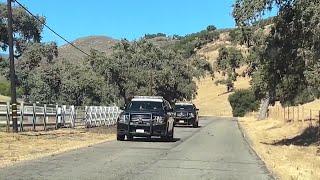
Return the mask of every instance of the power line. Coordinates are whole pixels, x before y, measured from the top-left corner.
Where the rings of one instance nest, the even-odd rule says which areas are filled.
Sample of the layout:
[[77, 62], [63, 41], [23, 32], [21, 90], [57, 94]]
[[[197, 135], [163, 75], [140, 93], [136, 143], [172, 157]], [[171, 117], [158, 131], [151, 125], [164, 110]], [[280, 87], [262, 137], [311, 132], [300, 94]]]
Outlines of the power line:
[[15, 2], [28, 13], [32, 16], [44, 26], [57, 36], [63, 40], [76, 49], [86, 55], [90, 57], [90, 55], [78, 47], [73, 44], [73, 43], [69, 41], [65, 38], [59, 34], [51, 28], [44, 22], [42, 21], [36, 16], [31, 12], [24, 6], [19, 2], [16, 0], [11, 0]]

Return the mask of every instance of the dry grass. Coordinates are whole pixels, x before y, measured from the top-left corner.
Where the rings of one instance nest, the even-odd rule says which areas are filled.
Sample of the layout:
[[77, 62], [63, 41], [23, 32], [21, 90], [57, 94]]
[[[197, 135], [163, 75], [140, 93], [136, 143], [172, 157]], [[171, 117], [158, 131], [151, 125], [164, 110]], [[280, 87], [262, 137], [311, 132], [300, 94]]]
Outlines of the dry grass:
[[75, 149], [89, 146], [111, 140], [115, 139], [115, 128], [100, 127], [102, 128], [84, 129], [62, 129], [54, 131], [42, 132], [29, 132], [16, 134], [10, 133], [0, 132], [0, 167], [4, 167], [21, 161], [34, 159], [64, 152]]
[[[197, 82], [198, 90], [197, 92], [198, 94], [195, 100], [193, 101], [200, 110], [200, 112], [199, 112], [201, 116], [232, 116], [232, 109], [229, 103], [228, 98], [231, 93], [226, 93], [226, 86], [224, 85], [214, 85], [216, 84], [214, 82], [218, 79], [222, 78], [220, 74], [216, 74], [214, 79], [212, 80], [213, 79], [209, 76]], [[238, 89], [246, 89], [250, 87], [249, 80], [248, 78], [244, 78], [240, 77], [235, 83], [235, 88]]]
[[[213, 79], [209, 76], [204, 78], [197, 82], [198, 90], [197, 92], [198, 94], [195, 100], [193, 101], [197, 106], [200, 110], [200, 116], [232, 116], [232, 109], [228, 101], [228, 96], [229, 98], [230, 93], [226, 93], [226, 85], [215, 85], [215, 81], [223, 78], [220, 73], [215, 73], [215, 78]], [[216, 61], [219, 54], [219, 49], [224, 46], [228, 47], [233, 46], [229, 40], [229, 36], [226, 32], [220, 35], [218, 40], [213, 42], [206, 45], [201, 49], [197, 51], [197, 54], [205, 58], [210, 64], [214, 66], [215, 61]], [[250, 87], [249, 78], [245, 78], [239, 77], [235, 83], [235, 89], [246, 89]], [[246, 68], [243, 67], [236, 71], [240, 74]], [[235, 47], [244, 51], [244, 49], [240, 46]]]
[[316, 110], [320, 110], [320, 99], [319, 99], [317, 100], [316, 100], [306, 104], [304, 104], [304, 107], [307, 109]]
[[319, 139], [316, 138], [317, 128], [311, 127], [309, 123], [298, 121], [287, 123], [282, 120], [270, 119], [263, 121], [258, 121], [252, 116], [241, 118], [239, 121], [252, 143], [254, 149], [266, 164], [268, 168], [272, 171], [281, 179], [287, 180], [298, 179], [309, 179], [313, 180], [320, 179], [320, 164], [319, 143]]
[[[227, 89], [225, 85], [216, 85], [214, 82], [219, 79], [226, 78], [217, 73], [215, 73], [215, 77], [213, 80], [212, 78], [208, 76], [209, 77], [204, 78], [197, 82], [198, 90], [197, 92], [198, 94], [195, 100], [193, 101], [200, 110], [200, 115], [203, 116], [232, 116], [232, 109], [229, 103], [228, 98], [231, 93], [227, 93]], [[250, 87], [249, 78], [238, 77], [238, 78], [234, 85], [235, 89], [246, 89]], [[237, 71], [243, 71], [244, 69], [245, 68], [241, 68]]]
[[1, 95], [0, 96], [0, 102], [6, 102], [10, 101], [10, 97], [5, 96]]

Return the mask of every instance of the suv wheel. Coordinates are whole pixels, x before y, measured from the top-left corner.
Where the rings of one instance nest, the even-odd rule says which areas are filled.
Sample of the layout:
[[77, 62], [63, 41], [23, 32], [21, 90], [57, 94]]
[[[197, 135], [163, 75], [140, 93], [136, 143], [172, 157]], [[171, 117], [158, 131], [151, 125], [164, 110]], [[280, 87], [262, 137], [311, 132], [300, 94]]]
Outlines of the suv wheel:
[[131, 135], [127, 135], [127, 139], [128, 141], [132, 141], [133, 140], [133, 136]]
[[167, 135], [168, 136], [164, 136], [160, 137], [163, 138], [161, 139], [168, 142], [172, 142], [173, 141], [174, 131], [174, 127], [172, 130], [172, 133]]
[[169, 137], [168, 141], [172, 142], [174, 138], [174, 126], [172, 129], [172, 132]]
[[193, 124], [193, 128], [198, 128], [199, 127], [198, 122], [199, 121], [195, 121]]
[[117, 140], [120, 141], [124, 141], [125, 137], [125, 135], [121, 135], [117, 134]]

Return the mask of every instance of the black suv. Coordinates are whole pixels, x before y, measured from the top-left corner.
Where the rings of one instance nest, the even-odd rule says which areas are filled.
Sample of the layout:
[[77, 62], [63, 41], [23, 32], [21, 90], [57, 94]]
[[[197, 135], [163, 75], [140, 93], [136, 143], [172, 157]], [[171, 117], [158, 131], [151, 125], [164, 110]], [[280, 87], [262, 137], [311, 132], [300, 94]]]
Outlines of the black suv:
[[175, 118], [175, 126], [176, 124], [181, 125], [191, 125], [195, 128], [199, 127], [198, 126], [199, 119], [198, 118], [198, 113], [199, 109], [197, 109], [195, 105], [192, 103], [184, 102], [180, 102], [182, 103], [177, 103], [176, 102], [174, 110], [175, 114], [174, 120]]
[[163, 139], [169, 141], [173, 140], [174, 131], [174, 127], [173, 110], [168, 102], [163, 97], [159, 97], [151, 96], [153, 97], [143, 96], [139, 96], [133, 98], [129, 104], [124, 108], [117, 121], [117, 140], [122, 141], [127, 137], [127, 140], [132, 140], [134, 136], [137, 137], [146, 137], [149, 139], [153, 136], [159, 136]]

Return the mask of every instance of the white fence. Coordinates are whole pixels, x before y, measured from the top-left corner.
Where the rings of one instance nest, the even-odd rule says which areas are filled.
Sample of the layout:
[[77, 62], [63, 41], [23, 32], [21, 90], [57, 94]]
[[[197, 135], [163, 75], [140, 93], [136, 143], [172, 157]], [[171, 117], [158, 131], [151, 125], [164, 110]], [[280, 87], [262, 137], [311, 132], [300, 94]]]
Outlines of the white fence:
[[[21, 103], [17, 105], [18, 113], [18, 122], [19, 130], [23, 131], [27, 128], [34, 130], [46, 130], [49, 128], [53, 128], [57, 129], [61, 127], [69, 127], [73, 128], [77, 126], [93, 127], [98, 126], [108, 126], [115, 125], [118, 117], [121, 111], [118, 107], [114, 106], [106, 107], [108, 106], [89, 106], [81, 107], [61, 105], [45, 105]], [[12, 127], [12, 118], [11, 105], [8, 103], [4, 103], [0, 102], [0, 125], [7, 127], [8, 132], [11, 125]]]

